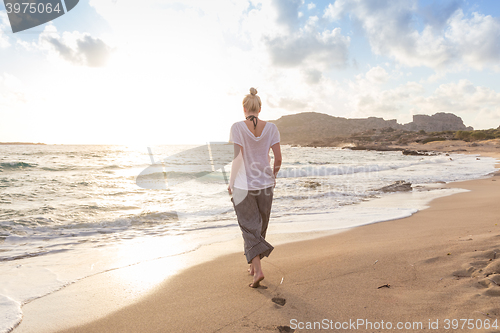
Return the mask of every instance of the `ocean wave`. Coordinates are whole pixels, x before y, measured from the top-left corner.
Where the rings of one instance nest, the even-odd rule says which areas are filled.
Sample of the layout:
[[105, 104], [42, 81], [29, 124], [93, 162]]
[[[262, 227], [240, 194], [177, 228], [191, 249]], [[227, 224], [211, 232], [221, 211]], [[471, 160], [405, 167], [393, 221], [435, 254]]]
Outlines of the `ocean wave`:
[[30, 221], [31, 223], [25, 220], [23, 224], [18, 222], [8, 221], [10, 225], [6, 225], [4, 220], [0, 226], [0, 234], [3, 251], [0, 252], [0, 262], [10, 261], [49, 255], [72, 250], [82, 244], [90, 244], [94, 247], [98, 247], [122, 240], [135, 238], [147, 235], [166, 235], [171, 233], [182, 234], [187, 230], [177, 224], [178, 218], [176, 212], [165, 212], [163, 213], [148, 213], [126, 216], [106, 221], [73, 223], [64, 225], [60, 224], [45, 225]]
[[132, 167], [130, 166], [119, 165], [113, 164], [115, 165], [110, 165], [102, 167], [101, 170], [110, 170], [125, 169], [129, 167]]
[[318, 177], [324, 176], [347, 175], [361, 173], [370, 173], [400, 169], [416, 165], [429, 164], [437, 164], [449, 162], [449, 159], [443, 158], [432, 158], [428, 159], [414, 159], [407, 161], [395, 161], [391, 163], [360, 165], [321, 166], [282, 167], [278, 174], [278, 178]]
[[78, 170], [79, 168], [75, 166], [71, 165], [71, 166], [51, 167], [41, 167], [42, 170], [47, 171], [57, 171], [55, 172], [62, 171], [71, 171]]
[[57, 250], [46, 251], [42, 250], [35, 252], [25, 253], [17, 255], [11, 256], [1, 256], [0, 254], [0, 262], [5, 261], [11, 261], [24, 259], [42, 256], [58, 253], [69, 251], [68, 249], [59, 249]]
[[34, 168], [38, 166], [36, 163], [18, 162], [4, 162], [0, 163], [0, 169], [9, 170], [21, 170], [29, 168]]
[[287, 167], [283, 168], [279, 171], [278, 178], [290, 178], [322, 176], [342, 175], [358, 173], [363, 173], [376, 172], [386, 169], [382, 166], [378, 165], [368, 165], [364, 166], [355, 166], [315, 167], [311, 166], [297, 167]]
[[201, 177], [206, 175], [212, 172], [213, 171], [191, 171], [193, 172], [185, 171], [187, 172], [179, 171], [163, 171], [160, 166], [160, 168], [155, 168], [147, 171], [151, 171], [149, 172], [145, 172], [141, 173], [140, 177], [150, 178], [154, 179], [157, 178], [161, 178], [165, 176], [169, 178], [187, 178], [192, 179]]
[[125, 218], [127, 220], [133, 225], [145, 225], [153, 223], [155, 224], [159, 223], [165, 223], [178, 221], [178, 216], [177, 212], [170, 212], [145, 212], [138, 215], [132, 215]]
[[[135, 228], [148, 227], [152, 225], [166, 225], [172, 222], [178, 221], [178, 216], [176, 212], [168, 211], [164, 212], [144, 212], [137, 214], [124, 215], [110, 220], [93, 221], [85, 222], [57, 220], [52, 218], [36, 217], [0, 221], [0, 227], [1, 235], [8, 238], [6, 240], [10, 242], [25, 242], [31, 240], [37, 240], [54, 239], [59, 237], [76, 236], [101, 233], [118, 232], [125, 231], [130, 228]], [[138, 207], [131, 206], [125, 206], [121, 208], [136, 209]]]
[[209, 177], [219, 179], [222, 174], [221, 172], [215, 171], [216, 172], [208, 171], [186, 172], [179, 172], [172, 171], [168, 172], [156, 172], [137, 176], [138, 179], [147, 180], [165, 180], [165, 176], [169, 182], [175, 180], [177, 181], [175, 183], [197, 179], [204, 177]]
[[5, 187], [16, 186], [17, 181], [18, 182], [15, 178], [11, 178], [3, 177], [4, 178], [0, 178], [0, 187]]
[[[272, 200], [280, 201], [280, 200], [284, 201], [289, 200], [300, 200], [315, 199], [332, 197], [335, 198], [348, 198], [355, 197], [361, 194], [358, 193], [343, 191], [334, 191], [336, 190], [328, 191], [329, 190], [324, 191], [312, 189], [313, 190], [304, 190], [297, 193], [286, 195], [288, 194], [282, 194], [274, 199]], [[362, 193], [363, 196], [369, 195], [366, 193]]]

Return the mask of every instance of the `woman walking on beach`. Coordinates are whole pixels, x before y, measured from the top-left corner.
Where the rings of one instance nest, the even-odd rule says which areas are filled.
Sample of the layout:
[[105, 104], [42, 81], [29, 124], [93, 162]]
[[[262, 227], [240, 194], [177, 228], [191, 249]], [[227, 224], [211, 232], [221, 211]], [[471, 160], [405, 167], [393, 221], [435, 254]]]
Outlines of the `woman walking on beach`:
[[[263, 121], [258, 118], [262, 104], [255, 88], [251, 88], [249, 93], [243, 100], [243, 112], [246, 120], [234, 123], [231, 128], [230, 140], [234, 145], [234, 159], [232, 164], [230, 180], [228, 188], [242, 233], [244, 241], [244, 248], [247, 261], [250, 265], [249, 272], [254, 277], [250, 287], [257, 288], [264, 278], [264, 274], [261, 267], [261, 259], [269, 255], [274, 248], [265, 239], [271, 209], [276, 176], [281, 166], [281, 160], [280, 137], [279, 132], [275, 124]], [[274, 167], [270, 167], [270, 159], [269, 152], [271, 148], [274, 155]]]

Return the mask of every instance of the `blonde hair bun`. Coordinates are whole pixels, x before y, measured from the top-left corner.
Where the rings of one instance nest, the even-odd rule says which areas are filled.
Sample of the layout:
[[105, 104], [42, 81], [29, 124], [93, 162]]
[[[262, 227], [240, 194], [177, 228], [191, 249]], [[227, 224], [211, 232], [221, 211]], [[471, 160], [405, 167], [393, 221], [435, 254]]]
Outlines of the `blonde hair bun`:
[[257, 96], [257, 89], [253, 88], [250, 88], [250, 94], [246, 95], [244, 99], [243, 100], [243, 107], [249, 112], [253, 113], [257, 113], [260, 111], [262, 104], [261, 100], [259, 96]]

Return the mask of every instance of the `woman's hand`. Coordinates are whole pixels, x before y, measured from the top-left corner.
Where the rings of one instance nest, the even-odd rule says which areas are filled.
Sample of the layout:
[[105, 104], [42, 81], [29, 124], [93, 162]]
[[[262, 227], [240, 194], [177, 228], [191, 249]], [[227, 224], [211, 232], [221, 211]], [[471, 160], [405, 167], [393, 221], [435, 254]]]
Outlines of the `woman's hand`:
[[227, 189], [228, 189], [229, 194], [232, 195], [232, 190], [230, 184]]

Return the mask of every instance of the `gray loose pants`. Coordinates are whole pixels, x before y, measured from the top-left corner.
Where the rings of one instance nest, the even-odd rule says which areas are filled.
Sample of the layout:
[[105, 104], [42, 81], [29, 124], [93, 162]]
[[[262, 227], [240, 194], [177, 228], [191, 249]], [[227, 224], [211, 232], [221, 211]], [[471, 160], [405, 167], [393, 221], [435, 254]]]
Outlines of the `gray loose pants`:
[[251, 263], [252, 259], [258, 255], [262, 258], [268, 256], [272, 251], [275, 248], [265, 240], [271, 210], [273, 195], [273, 187], [260, 190], [253, 190], [247, 191], [235, 188], [233, 191], [233, 196], [243, 195], [236, 192], [248, 192], [242, 201], [235, 205], [233, 199], [231, 199], [236, 213], [239, 225], [243, 235], [245, 255], [248, 263]]

